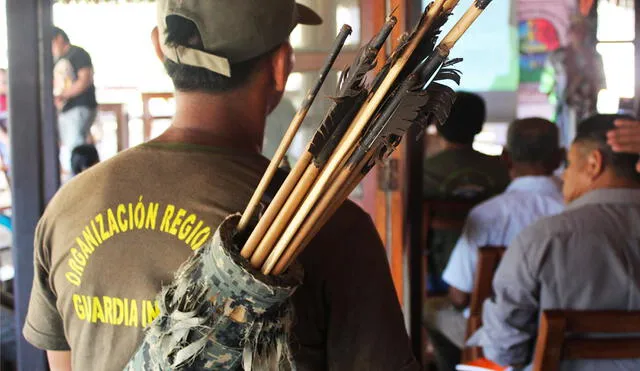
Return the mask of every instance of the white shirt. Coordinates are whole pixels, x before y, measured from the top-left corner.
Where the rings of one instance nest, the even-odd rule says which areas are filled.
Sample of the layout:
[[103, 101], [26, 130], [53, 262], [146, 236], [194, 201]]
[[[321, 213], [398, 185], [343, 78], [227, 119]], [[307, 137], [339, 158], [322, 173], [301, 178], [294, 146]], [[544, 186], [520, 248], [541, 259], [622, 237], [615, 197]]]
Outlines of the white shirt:
[[[475, 273], [478, 256], [477, 249], [484, 246], [508, 246], [523, 229], [545, 216], [557, 214], [563, 211], [563, 199], [558, 179], [554, 177], [538, 176], [525, 176], [514, 179], [505, 192], [486, 201], [473, 208], [467, 218], [461, 235], [452, 253], [442, 277], [447, 284], [469, 294], [473, 291]], [[468, 317], [468, 308], [465, 312], [465, 317]]]

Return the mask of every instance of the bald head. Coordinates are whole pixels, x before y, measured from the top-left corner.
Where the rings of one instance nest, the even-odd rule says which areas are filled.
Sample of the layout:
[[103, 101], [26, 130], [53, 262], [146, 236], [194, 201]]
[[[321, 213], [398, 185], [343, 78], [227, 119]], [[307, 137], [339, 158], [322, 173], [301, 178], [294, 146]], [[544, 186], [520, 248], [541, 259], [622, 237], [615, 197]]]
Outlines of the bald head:
[[544, 169], [544, 172], [550, 174], [559, 166], [563, 154], [559, 146], [559, 135], [557, 126], [550, 121], [540, 118], [529, 118], [514, 121], [509, 127], [507, 135], [507, 142], [506, 149], [514, 166], [521, 165], [536, 166]]

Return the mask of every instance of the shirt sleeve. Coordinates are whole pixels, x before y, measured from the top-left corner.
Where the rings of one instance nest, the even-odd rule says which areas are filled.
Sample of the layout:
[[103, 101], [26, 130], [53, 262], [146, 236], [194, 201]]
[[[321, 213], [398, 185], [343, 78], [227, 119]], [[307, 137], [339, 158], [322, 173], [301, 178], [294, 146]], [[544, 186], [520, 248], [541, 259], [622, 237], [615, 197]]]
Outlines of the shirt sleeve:
[[472, 210], [467, 218], [461, 234], [459, 238], [443, 273], [443, 280], [448, 284], [463, 292], [472, 293], [473, 289], [478, 256], [478, 248], [487, 245], [489, 240], [489, 235], [492, 228], [492, 224], [485, 221], [480, 209], [477, 208]]
[[75, 53], [71, 56], [70, 61], [75, 69], [77, 71], [83, 68], [93, 68], [92, 61], [90, 56], [84, 49], [78, 48]]
[[46, 242], [43, 237], [43, 226], [44, 222], [41, 220], [36, 229], [34, 247], [34, 276], [28, 311], [23, 330], [23, 334], [26, 340], [33, 345], [41, 349], [61, 351], [70, 349], [64, 334], [63, 322], [56, 306], [56, 296], [54, 292], [49, 278], [50, 266], [50, 253], [46, 246]]
[[363, 217], [359, 219], [340, 243], [339, 256], [335, 257], [334, 269], [326, 284], [325, 293], [328, 306], [327, 353], [327, 369], [333, 371], [366, 369], [372, 371], [381, 370], [419, 370], [420, 368], [412, 353], [397, 295], [392, 281], [384, 247], [369, 217]]
[[525, 253], [533, 245], [532, 232], [524, 235], [520, 235], [511, 246], [507, 249], [495, 275], [493, 283], [494, 297], [486, 300], [483, 307], [483, 327], [469, 340], [468, 345], [482, 345], [485, 357], [503, 365], [524, 365], [530, 362], [538, 325], [539, 303], [539, 285], [538, 280], [534, 275]]

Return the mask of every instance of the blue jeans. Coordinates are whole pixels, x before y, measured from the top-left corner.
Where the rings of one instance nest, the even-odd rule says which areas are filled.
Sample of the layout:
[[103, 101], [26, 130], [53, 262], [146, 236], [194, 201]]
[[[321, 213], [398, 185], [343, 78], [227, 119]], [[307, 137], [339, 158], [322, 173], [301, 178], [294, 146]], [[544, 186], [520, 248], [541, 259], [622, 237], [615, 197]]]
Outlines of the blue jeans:
[[74, 148], [82, 144], [86, 144], [90, 129], [94, 122], [97, 114], [97, 109], [84, 106], [77, 106], [63, 112], [60, 112], [58, 116], [58, 128], [60, 142], [61, 146], [60, 151], [60, 159], [62, 168], [69, 173], [71, 169], [71, 153]]

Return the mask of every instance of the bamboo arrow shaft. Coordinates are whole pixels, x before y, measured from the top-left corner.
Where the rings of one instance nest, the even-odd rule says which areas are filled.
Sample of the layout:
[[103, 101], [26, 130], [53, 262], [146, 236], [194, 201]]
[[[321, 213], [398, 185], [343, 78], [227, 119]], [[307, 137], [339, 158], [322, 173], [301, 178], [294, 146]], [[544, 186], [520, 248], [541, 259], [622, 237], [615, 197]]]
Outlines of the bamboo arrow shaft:
[[451, 12], [458, 4], [461, 1], [459, 0], [447, 0], [443, 6], [443, 11], [447, 13]]
[[482, 13], [488, 4], [488, 2], [484, 3], [480, 1], [476, 1], [476, 3], [470, 7], [443, 39], [438, 48], [439, 49], [445, 51], [448, 55], [450, 50], [451, 50], [460, 38], [469, 28]]
[[272, 273], [276, 276], [286, 270], [329, 219], [338, 209], [364, 177], [366, 174], [362, 173], [362, 170], [374, 153], [372, 152], [352, 171], [344, 169], [323, 196], [296, 235], [295, 237], [275, 266]]
[[300, 109], [295, 115], [265, 173], [250, 200], [248, 205], [239, 222], [237, 229], [239, 234], [245, 231], [248, 226], [251, 219], [255, 213], [266, 190], [282, 161], [298, 130], [309, 110], [338, 56], [352, 30], [348, 25], [344, 25], [341, 30], [329, 55], [321, 71], [320, 77], [314, 86], [307, 95]]
[[371, 94], [369, 98], [354, 120], [354, 121], [331, 157], [307, 196], [283, 233], [280, 239], [274, 248], [272, 254], [276, 254], [272, 260], [272, 267], [263, 266], [262, 272], [266, 274], [271, 271], [277, 260], [291, 241], [321, 195], [328, 182], [344, 161], [359, 139], [361, 134], [395, 82], [402, 70], [424, 36], [430, 29], [435, 19], [440, 13], [445, 0], [437, 0], [429, 10], [424, 23], [418, 31], [414, 38], [404, 51], [398, 62], [391, 67], [387, 75], [377, 90]]
[[298, 206], [302, 201], [308, 190], [311, 186], [319, 173], [319, 169], [312, 163], [307, 168], [299, 183], [296, 186], [281, 209], [277, 216], [260, 242], [256, 250], [250, 258], [251, 265], [256, 269], [261, 267], [271, 252], [273, 247], [278, 240], [287, 224], [294, 214]]
[[254, 253], [260, 242], [277, 216], [281, 208], [285, 203], [298, 182], [313, 159], [310, 153], [307, 150], [298, 161], [278, 191], [249, 237], [240, 253], [244, 258], [249, 259]]
[[[343, 169], [332, 184], [330, 188], [326, 190], [322, 198], [315, 207], [305, 222], [301, 227], [293, 240], [285, 248], [282, 253], [278, 254], [278, 250], [274, 249], [264, 264], [262, 269], [263, 273], [268, 274], [277, 266], [279, 260], [284, 261], [288, 260], [296, 251], [305, 235], [309, 233], [313, 229], [314, 223], [318, 222], [322, 215], [348, 178], [350, 173], [347, 169]], [[273, 274], [278, 274], [278, 272], [274, 270]]]

